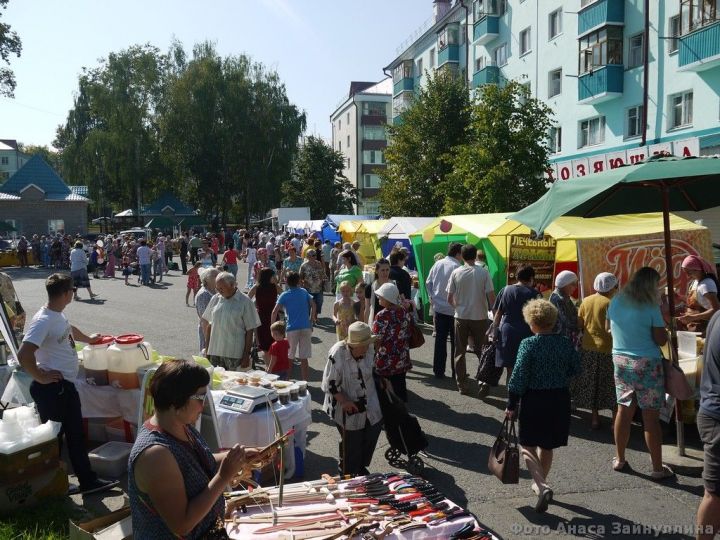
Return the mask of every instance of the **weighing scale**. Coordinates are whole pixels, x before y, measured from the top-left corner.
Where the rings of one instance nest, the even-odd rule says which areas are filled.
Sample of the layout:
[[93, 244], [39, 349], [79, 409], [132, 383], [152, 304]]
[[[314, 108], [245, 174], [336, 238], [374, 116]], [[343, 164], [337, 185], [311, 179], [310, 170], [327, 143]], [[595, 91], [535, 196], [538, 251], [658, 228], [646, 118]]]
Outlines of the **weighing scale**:
[[261, 387], [257, 387], [242, 385], [238, 385], [226, 391], [226, 394], [220, 399], [219, 406], [236, 412], [245, 413], [252, 413], [267, 406], [268, 402], [275, 403], [278, 399], [278, 395], [275, 389], [268, 389]]

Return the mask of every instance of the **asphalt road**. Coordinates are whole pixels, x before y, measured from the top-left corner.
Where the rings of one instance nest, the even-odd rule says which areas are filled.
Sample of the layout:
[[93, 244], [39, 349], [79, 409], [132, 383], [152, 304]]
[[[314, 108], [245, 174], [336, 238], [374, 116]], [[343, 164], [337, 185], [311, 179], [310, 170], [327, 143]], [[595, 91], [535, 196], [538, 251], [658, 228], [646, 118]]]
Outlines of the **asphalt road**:
[[[635, 424], [627, 458], [634, 472], [627, 474], [614, 472], [610, 466], [614, 450], [611, 430], [590, 431], [588, 412], [573, 417], [570, 445], [558, 450], [549, 481], [554, 490], [554, 502], [543, 516], [534, 512], [535, 497], [531, 491], [529, 475], [523, 467], [519, 485], [503, 485], [487, 471], [488, 452], [500, 427], [504, 406], [505, 386], [495, 388], [486, 402], [457, 393], [450, 378], [440, 381], [431, 376], [433, 340], [427, 327], [425, 346], [412, 352], [414, 369], [408, 374], [409, 408], [418, 418], [430, 442], [424, 475], [451, 499], [472, 511], [482, 523], [503, 538], [534, 538], [568, 536], [584, 538], [693, 538], [695, 513], [702, 494], [702, 481], [698, 478], [678, 475], [677, 479], [660, 484], [649, 480], [650, 460], [643, 444], [641, 427]], [[194, 308], [185, 306], [186, 279], [178, 272], [171, 272], [160, 285], [141, 287], [131, 279], [132, 286], [124, 286], [122, 278], [92, 281], [93, 289], [100, 297], [90, 302], [84, 289], [80, 291], [81, 301], [73, 303], [65, 310], [72, 323], [87, 332], [117, 333], [140, 332], [162, 354], [188, 357], [197, 351], [197, 319]], [[326, 296], [319, 327], [314, 330], [310, 383], [314, 402], [313, 423], [309, 429], [305, 470], [307, 479], [318, 478], [321, 473], [337, 471], [338, 433], [321, 409], [322, 399], [319, 384], [328, 349], [336, 342], [331, 320], [332, 298]], [[45, 301], [43, 282], [48, 273], [39, 269], [8, 269], [22, 302], [30, 317]], [[382, 434], [371, 467], [374, 472], [392, 470], [383, 457], [388, 443]], [[688, 426], [688, 444], [699, 446], [693, 426]], [[473, 374], [478, 362], [474, 356], [468, 359], [468, 372]], [[245, 283], [242, 267], [239, 282]]]

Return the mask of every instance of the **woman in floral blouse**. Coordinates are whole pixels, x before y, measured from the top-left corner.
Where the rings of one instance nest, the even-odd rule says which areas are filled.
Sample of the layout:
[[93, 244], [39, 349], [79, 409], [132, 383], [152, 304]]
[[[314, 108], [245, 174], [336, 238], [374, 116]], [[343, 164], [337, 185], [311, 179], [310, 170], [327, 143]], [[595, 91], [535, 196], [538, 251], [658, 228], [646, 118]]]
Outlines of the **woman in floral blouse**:
[[307, 260], [301, 265], [299, 273], [301, 278], [302, 285], [312, 296], [316, 304], [318, 315], [321, 311], [323, 302], [323, 288], [324, 282], [327, 278], [324, 265], [317, 258], [317, 250], [311, 249], [306, 252]]
[[373, 332], [377, 337], [375, 352], [375, 370], [379, 375], [388, 379], [391, 383], [395, 394], [407, 403], [406, 374], [412, 367], [409, 352], [409, 343], [413, 321], [412, 313], [401, 306], [399, 290], [394, 283], [384, 283], [375, 292], [383, 309], [376, 314], [373, 324]]

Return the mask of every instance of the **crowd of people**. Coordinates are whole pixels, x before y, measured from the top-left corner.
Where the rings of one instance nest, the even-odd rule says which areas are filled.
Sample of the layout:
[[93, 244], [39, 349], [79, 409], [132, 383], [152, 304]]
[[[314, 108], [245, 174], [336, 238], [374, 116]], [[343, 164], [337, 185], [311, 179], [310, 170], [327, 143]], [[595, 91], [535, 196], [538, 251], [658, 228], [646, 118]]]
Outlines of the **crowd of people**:
[[[594, 293], [577, 302], [578, 275], [568, 270], [556, 274], [552, 293], [546, 299], [537, 291], [533, 266], [520, 266], [506, 287], [497, 291], [475, 245], [451, 243], [445, 254], [438, 254], [425, 282], [433, 318], [433, 374], [436, 379], [446, 379], [449, 342], [451, 374], [461, 395], [473, 393], [466, 357], [492, 346], [491, 369], [506, 374], [506, 418], [517, 421], [521, 455], [530, 473], [538, 512], [544, 512], [554, 498], [549, 478], [555, 449], [568, 444], [573, 408], [589, 409], [592, 429], [602, 429], [601, 410], [611, 410], [615, 449], [611, 469], [620, 473], [631, 468], [626, 456], [632, 420], [640, 408], [653, 480], [662, 481], [675, 475], [662, 459], [662, 435], [659, 418], [665, 397], [661, 348], [668, 340], [669, 311], [657, 271], [646, 266], [636, 271], [621, 290], [614, 274], [603, 272], [594, 278]], [[399, 247], [375, 263], [370, 280], [357, 245], [323, 242], [314, 237], [241, 230], [205, 236], [185, 234], [175, 242], [198, 316], [198, 349], [216, 366], [231, 370], [250, 368], [254, 348], [264, 357], [266, 369], [284, 379], [297, 375], [309, 382], [313, 335], [326, 295], [335, 295], [330, 326], [338, 341], [329, 350], [319, 386], [325, 394], [323, 408], [337, 427], [341, 440], [338, 469], [347, 474], [367, 474], [383, 422], [378, 395], [389, 390], [411, 406], [406, 374], [413, 369], [410, 341], [418, 319], [414, 277], [405, 265], [407, 254]], [[209, 380], [191, 361], [169, 365], [152, 384], [157, 413], [141, 431], [131, 457], [135, 472], [129, 487], [134, 516], [150, 531], [160, 531], [153, 516], [162, 515], [166, 527], [179, 533], [214, 526], [221, 481], [250, 459], [250, 448], [212, 456], [197, 432], [186, 427], [200, 413]], [[705, 491], [697, 524], [720, 526], [720, 436], [720, 327], [715, 324], [720, 306], [715, 266], [692, 255], [681, 264], [690, 281], [686, 313], [677, 320], [688, 328], [708, 332], [698, 425], [705, 448]], [[79, 241], [67, 256], [71, 278], [51, 277], [48, 281], [49, 307], [34, 316], [19, 358], [34, 379], [33, 390], [49, 418], [58, 415], [51, 407], [75, 407], [50, 398], [43, 385], [62, 384], [64, 374], [42, 353], [48, 339], [70, 325], [46, 310], [61, 312], [80, 287], [89, 287], [85, 246]], [[152, 243], [144, 239], [108, 237], [91, 249], [96, 253], [106, 245], [104, 264], [138, 264], [142, 284], [150, 281], [147, 265], [158, 257], [160, 278], [167, 270], [168, 240], [160, 236]], [[80, 490], [105, 489], [74, 450], [82, 474]], [[183, 483], [194, 513], [178, 514], [175, 494]], [[179, 462], [199, 456], [208, 463], [186, 475]], [[484, 399], [498, 383], [478, 379], [479, 398]], [[245, 291], [238, 285], [238, 267], [249, 265]], [[74, 338], [92, 343], [95, 338], [70, 327]], [[156, 487], [158, 470], [173, 480], [164, 487]], [[58, 418], [77, 432], [76, 417]], [[186, 442], [196, 448], [194, 457], [185, 456]]]

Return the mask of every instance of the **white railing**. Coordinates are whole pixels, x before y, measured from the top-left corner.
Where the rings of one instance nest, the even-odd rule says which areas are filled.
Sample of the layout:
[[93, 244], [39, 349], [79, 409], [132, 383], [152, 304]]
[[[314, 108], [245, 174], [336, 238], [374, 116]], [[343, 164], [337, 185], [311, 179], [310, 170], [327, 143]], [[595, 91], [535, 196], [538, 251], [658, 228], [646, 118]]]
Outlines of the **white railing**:
[[435, 21], [433, 15], [425, 21], [410, 35], [396, 48], [396, 56], [399, 56], [406, 50], [416, 41], [431, 27], [432, 27]]

